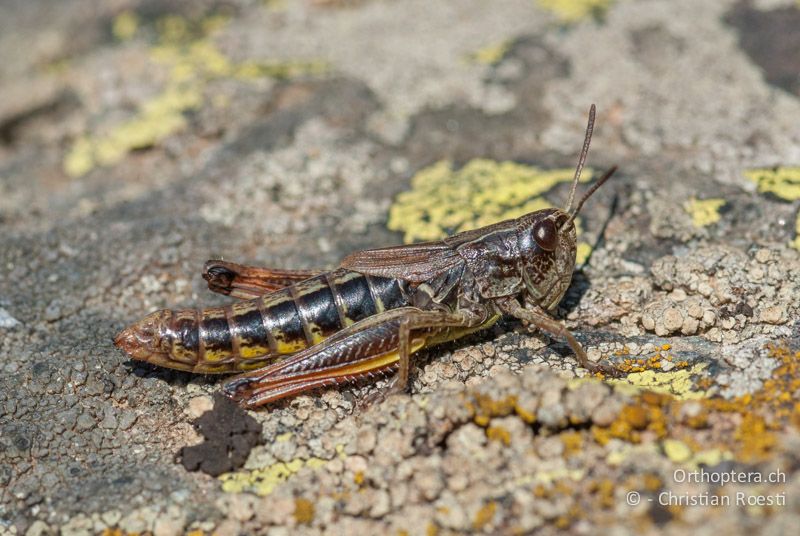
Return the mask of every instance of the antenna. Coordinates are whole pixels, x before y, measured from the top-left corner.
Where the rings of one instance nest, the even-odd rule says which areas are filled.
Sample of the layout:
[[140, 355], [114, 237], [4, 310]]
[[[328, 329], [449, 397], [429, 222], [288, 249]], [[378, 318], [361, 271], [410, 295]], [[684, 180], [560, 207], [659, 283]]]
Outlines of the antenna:
[[572, 222], [577, 215], [587, 199], [609, 179], [616, 171], [618, 167], [615, 165], [607, 171], [605, 173], [583, 196], [574, 210], [570, 215], [569, 219], [562, 226], [566, 225], [570, 222]]
[[596, 109], [593, 103], [590, 108], [588, 122], [583, 147], [579, 157], [579, 161], [575, 173], [567, 205], [564, 212], [570, 212], [577, 186], [588, 152], [592, 135], [595, 119]]

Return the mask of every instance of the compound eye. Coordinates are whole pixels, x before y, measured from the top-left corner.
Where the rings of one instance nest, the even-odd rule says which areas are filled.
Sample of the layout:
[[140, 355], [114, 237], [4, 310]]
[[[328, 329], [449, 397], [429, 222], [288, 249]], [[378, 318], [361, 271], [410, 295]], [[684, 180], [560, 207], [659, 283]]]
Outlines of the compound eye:
[[556, 227], [554, 223], [551, 219], [546, 219], [535, 223], [533, 230], [533, 236], [538, 246], [547, 251], [552, 251], [556, 248], [558, 241], [558, 235]]

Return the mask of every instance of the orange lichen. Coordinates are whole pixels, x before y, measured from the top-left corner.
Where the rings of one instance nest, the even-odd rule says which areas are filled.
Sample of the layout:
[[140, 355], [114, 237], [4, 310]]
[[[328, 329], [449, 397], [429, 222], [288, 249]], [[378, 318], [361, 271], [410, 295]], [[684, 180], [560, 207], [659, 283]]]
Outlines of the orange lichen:
[[765, 459], [771, 452], [777, 443], [777, 438], [774, 433], [768, 431], [766, 421], [760, 416], [749, 413], [745, 414], [739, 427], [735, 432], [734, 437], [740, 443], [739, 457], [742, 461], [749, 462], [757, 461]]
[[509, 446], [511, 442], [511, 436], [509, 431], [503, 427], [499, 426], [491, 426], [486, 429], [486, 435], [489, 440], [502, 442], [504, 445]]
[[517, 398], [514, 396], [509, 396], [501, 400], [495, 400], [485, 394], [475, 393], [471, 401], [467, 403], [468, 409], [474, 413], [474, 422], [480, 426], [485, 427], [489, 424], [490, 419], [494, 417], [504, 417], [509, 415], [515, 410]]
[[496, 502], [490, 501], [478, 510], [473, 521], [473, 528], [476, 530], [481, 530], [485, 526], [492, 521], [496, 512], [497, 506]]
[[652, 492], [657, 491], [663, 487], [663, 483], [659, 476], [651, 473], [645, 473], [643, 476], [643, 488], [648, 491]]
[[[626, 357], [617, 367], [628, 373], [643, 372], [647, 370], [664, 369], [664, 360], [672, 364], [672, 369], [676, 369], [687, 368], [689, 364], [684, 360], [675, 362], [673, 355], [662, 353], [671, 349], [671, 345], [665, 343], [655, 354], [649, 357]], [[623, 351], [615, 352], [615, 355], [620, 356], [628, 355], [624, 348]]]
[[583, 444], [583, 438], [580, 432], [574, 431], [568, 431], [561, 434], [559, 437], [564, 447], [564, 452], [567, 457], [569, 457], [581, 451]]
[[519, 406], [518, 404], [515, 404], [514, 410], [517, 415], [524, 421], [529, 424], [533, 424], [536, 420], [536, 415], [528, 410]]
[[294, 518], [298, 524], [310, 524], [314, 517], [314, 506], [312, 502], [304, 498], [296, 498], [295, 503]]
[[[769, 355], [779, 362], [770, 379], [765, 381], [760, 391], [730, 399], [715, 397], [692, 401], [682, 400], [672, 395], [644, 391], [637, 395], [632, 403], [623, 407], [616, 419], [607, 426], [593, 426], [591, 430], [595, 441], [604, 446], [614, 438], [633, 443], [640, 443], [643, 433], [647, 432], [659, 439], [670, 437], [670, 432], [679, 428], [683, 430], [678, 439], [695, 451], [705, 450], [690, 434], [691, 430], [706, 429], [711, 426], [710, 416], [731, 414], [738, 419], [738, 425], [732, 434], [723, 431], [720, 443], [709, 446], [733, 452], [735, 458], [747, 462], [754, 462], [766, 459], [778, 445], [777, 431], [790, 424], [796, 426], [800, 425], [800, 403], [794, 402], [793, 394], [800, 389], [800, 352], [793, 353], [786, 347], [769, 346]], [[688, 412], [683, 409], [690, 403], [699, 404], [700, 408]], [[667, 345], [663, 345], [661, 350], [668, 350]]]
[[615, 492], [616, 485], [611, 479], [605, 478], [603, 479], [591, 481], [588, 486], [588, 491], [596, 496], [599, 504], [603, 508], [611, 508], [616, 505]]

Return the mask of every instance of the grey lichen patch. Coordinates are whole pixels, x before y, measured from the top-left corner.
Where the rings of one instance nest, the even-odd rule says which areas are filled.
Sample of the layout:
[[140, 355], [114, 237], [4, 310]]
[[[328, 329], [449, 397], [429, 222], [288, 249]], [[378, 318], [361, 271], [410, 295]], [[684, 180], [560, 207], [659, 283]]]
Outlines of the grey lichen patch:
[[[504, 490], [521, 494], [541, 483], [570, 474], [570, 470], [558, 460], [560, 451], [547, 447], [549, 440], [535, 438], [529, 423], [537, 420], [544, 429], [555, 432], [579, 423], [591, 423], [600, 406], [620, 408], [623, 398], [600, 384], [589, 384], [570, 390], [565, 382], [543, 368], [528, 368], [520, 375], [502, 372], [471, 390], [453, 383], [444, 391], [413, 399], [404, 396], [392, 397], [380, 406], [371, 407], [357, 420], [350, 418], [338, 423], [330, 432], [341, 446], [342, 458], [313, 473], [299, 474], [275, 491], [269, 498], [270, 505], [278, 504], [300, 493], [317, 506], [311, 525], [319, 530], [347, 530], [357, 526], [362, 530], [426, 530], [432, 522], [454, 531], [471, 530], [481, 511], [511, 475], [529, 475]], [[514, 519], [523, 509], [512, 500], [498, 516], [486, 521], [488, 527], [498, 528], [499, 519]], [[285, 519], [269, 508], [260, 514], [256, 506], [256, 518], [270, 525], [284, 523]], [[341, 500], [335, 507], [331, 502], [326, 490], [335, 490]], [[308, 478], [317, 482], [318, 490], [309, 494]], [[536, 517], [524, 521], [532, 527], [544, 521]], [[426, 513], [430, 505], [438, 513], [433, 520]], [[347, 515], [341, 518], [335, 514], [340, 511]], [[402, 415], [401, 419], [388, 417]]]
[[[262, 236], [267, 235], [297, 234], [323, 226], [328, 222], [342, 219], [345, 215], [350, 218], [350, 232], [363, 231], [370, 225], [383, 220], [389, 201], [371, 198], [371, 189], [388, 178], [388, 170], [377, 165], [378, 147], [367, 141], [352, 144], [341, 142], [343, 132], [313, 119], [299, 128], [292, 146], [270, 153], [255, 153], [243, 162], [235, 177], [226, 178], [225, 182], [209, 184], [200, 189], [206, 200], [199, 212], [207, 221], [232, 226], [245, 226], [249, 233]], [[330, 203], [333, 196], [341, 199], [342, 203]]]
[[726, 246], [696, 246], [677, 255], [669, 255], [658, 260], [652, 265], [653, 282], [657, 290], [645, 305], [641, 318], [642, 327], [661, 336], [679, 333], [685, 335], [702, 334], [710, 341], [732, 343], [768, 334], [774, 337], [788, 336], [791, 332], [782, 325], [799, 313], [796, 297], [800, 291], [800, 261], [792, 250], [785, 247], [746, 251]]
[[[624, 496], [633, 489], [656, 500], [660, 491], [719, 494], [719, 488], [674, 486], [674, 469], [704, 465], [714, 471], [788, 469], [785, 485], [725, 487], [724, 492], [800, 494], [794, 458], [799, 446], [791, 415], [798, 308], [797, 251], [782, 245], [794, 240], [797, 208], [786, 195], [758, 196], [746, 170], [793, 170], [797, 162], [799, 104], [782, 72], [795, 73], [784, 52], [759, 56], [793, 37], [775, 26], [791, 1], [759, 1], [744, 9], [720, 2], [695, 3], [681, 12], [672, 1], [614, 2], [604, 21], [582, 21], [565, 30], [549, 24], [530, 0], [407, 2], [233, 2], [225, 26], [193, 54], [206, 70], [222, 52], [230, 65], [273, 58], [320, 58], [331, 67], [327, 75], [296, 80], [242, 80], [215, 75], [192, 107], [178, 105], [181, 128], [137, 148], [116, 164], [72, 179], [63, 173], [64, 159], [84, 133], [98, 136], [140, 111], [176, 73], [147, 59], [145, 39], [111, 40], [112, 22], [202, 12], [210, 3], [127, 1], [126, 8], [78, 0], [7, 5], [0, 25], [0, 227], [0, 532], [20, 534], [179, 533], [434, 533], [629, 532], [705, 530], [710, 533], [790, 532], [797, 523], [791, 508], [628, 508]], [[363, 406], [389, 379], [308, 393], [248, 415], [260, 423], [262, 444], [252, 449], [244, 465], [223, 482], [175, 463], [175, 451], [202, 441], [190, 422], [204, 412], [221, 379], [184, 374], [129, 361], [110, 344], [116, 330], [154, 309], [228, 303], [207, 293], [198, 272], [211, 256], [286, 268], [330, 266], [354, 248], [387, 246], [402, 239], [385, 228], [388, 205], [417, 171], [443, 159], [457, 167], [479, 157], [556, 169], [574, 165], [590, 102], [598, 104], [598, 119], [588, 165], [598, 169], [617, 163], [621, 170], [581, 210], [584, 238], [596, 246], [556, 313], [595, 361], [610, 360], [637, 371], [609, 385], [587, 380], [563, 340], [504, 319], [489, 331], [418, 353], [411, 374], [411, 393]], [[468, 60], [472, 53], [500, 43], [486, 64]], [[736, 459], [740, 438], [759, 461]], [[547, 193], [553, 204], [567, 199], [567, 184]], [[767, 29], [742, 26], [751, 19]]]
[[20, 322], [10, 314], [4, 309], [0, 307], [0, 328], [12, 328], [20, 325]]

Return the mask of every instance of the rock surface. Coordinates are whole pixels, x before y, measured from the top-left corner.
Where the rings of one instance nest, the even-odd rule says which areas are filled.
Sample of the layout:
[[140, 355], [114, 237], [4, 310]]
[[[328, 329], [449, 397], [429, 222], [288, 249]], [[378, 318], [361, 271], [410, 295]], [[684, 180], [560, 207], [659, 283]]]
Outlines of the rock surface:
[[[379, 1], [126, 0], [112, 3], [11, 1], [0, 16], [0, 482], [0, 535], [131, 533], [408, 534], [570, 532], [786, 533], [800, 522], [799, 409], [800, 166], [800, 10], [796, 1], [539, 0]], [[153, 309], [199, 307], [228, 302], [206, 290], [198, 271], [209, 257], [286, 268], [330, 267], [350, 251], [445, 233], [526, 210], [564, 203], [591, 102], [599, 113], [588, 164], [596, 171], [617, 163], [621, 171], [583, 208], [580, 225], [582, 261], [558, 313], [595, 360], [611, 359], [631, 373], [620, 381], [586, 377], [564, 343], [505, 320], [487, 332], [421, 353], [412, 374], [411, 393], [366, 406], [362, 402], [386, 382], [311, 393], [244, 416], [229, 412], [237, 449], [206, 449], [191, 422], [215, 417], [209, 401], [223, 380], [133, 363], [112, 346], [115, 333]], [[217, 474], [187, 471], [175, 458], [185, 447]], [[237, 464], [203, 458], [235, 452]]]

